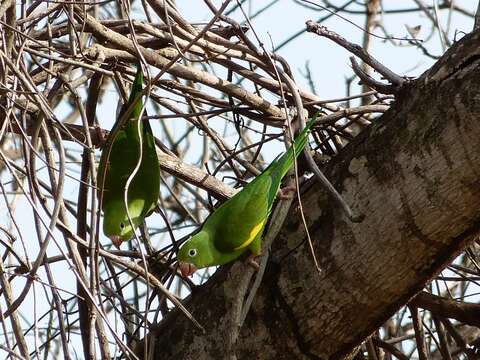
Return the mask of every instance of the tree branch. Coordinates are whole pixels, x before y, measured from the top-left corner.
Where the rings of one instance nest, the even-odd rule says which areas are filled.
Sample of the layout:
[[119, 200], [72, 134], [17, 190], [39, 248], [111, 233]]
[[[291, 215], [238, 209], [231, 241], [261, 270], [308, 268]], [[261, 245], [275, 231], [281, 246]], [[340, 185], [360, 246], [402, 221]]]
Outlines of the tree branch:
[[480, 327], [480, 304], [468, 303], [461, 303], [454, 300], [445, 298], [423, 291], [416, 296], [409, 304], [422, 308], [442, 317], [448, 318], [452, 318], [469, 325]]
[[[262, 284], [239, 336], [236, 351], [237, 359], [256, 358], [338, 358], [346, 356], [420, 290], [470, 242], [476, 237], [480, 229], [480, 214], [477, 206], [480, 201], [479, 174], [476, 164], [480, 161], [480, 122], [480, 102], [471, 100], [480, 92], [480, 60], [468, 55], [477, 53], [480, 32], [466, 36], [449, 50], [439, 63], [417, 80], [406, 85], [398, 95], [397, 101], [380, 120], [357, 137], [330, 162], [324, 172], [353, 208], [366, 214], [362, 223], [350, 223], [322, 189], [313, 180], [303, 186], [303, 206], [317, 256], [324, 271], [319, 275], [314, 269], [296, 207], [292, 208], [286, 224], [275, 242]], [[206, 335], [198, 333], [189, 322], [173, 313], [151, 331], [150, 336], [155, 337], [157, 357], [164, 359], [183, 358], [212, 359], [222, 353], [228, 330], [229, 309], [226, 300], [236, 284], [229, 265], [218, 272], [192, 295], [187, 306], [200, 323], [209, 324]]]

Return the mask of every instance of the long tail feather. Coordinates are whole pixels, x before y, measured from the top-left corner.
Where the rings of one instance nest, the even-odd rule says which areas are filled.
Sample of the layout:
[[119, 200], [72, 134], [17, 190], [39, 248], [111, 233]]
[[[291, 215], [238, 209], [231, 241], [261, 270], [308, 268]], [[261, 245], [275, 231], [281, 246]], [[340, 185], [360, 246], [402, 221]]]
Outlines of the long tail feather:
[[293, 162], [294, 154], [296, 158], [301, 154], [307, 143], [308, 137], [309, 132], [311, 127], [314, 123], [316, 119], [316, 115], [308, 121], [305, 127], [301, 133], [296, 137], [293, 144], [273, 165], [271, 170], [272, 176], [279, 179], [279, 181], [285, 176], [291, 167]]
[[[123, 105], [118, 118], [119, 120], [135, 100], [136, 100], [143, 89], [144, 77], [140, 63], [137, 66], [137, 71], [134, 79], [129, 97], [127, 103]], [[141, 110], [143, 105], [141, 97], [137, 101], [129, 117], [137, 119], [140, 115]]]

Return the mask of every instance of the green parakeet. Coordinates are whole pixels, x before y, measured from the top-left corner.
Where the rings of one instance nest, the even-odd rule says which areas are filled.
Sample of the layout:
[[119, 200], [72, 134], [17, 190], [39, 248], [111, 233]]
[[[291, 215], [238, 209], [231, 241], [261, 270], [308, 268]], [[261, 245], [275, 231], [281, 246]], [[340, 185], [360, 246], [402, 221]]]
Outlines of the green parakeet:
[[[109, 237], [115, 246], [119, 247], [123, 241], [130, 240], [134, 235], [134, 229], [142, 223], [145, 217], [149, 216], [156, 206], [159, 195], [160, 179], [160, 169], [155, 147], [154, 137], [148, 120], [141, 121], [140, 117], [143, 105], [141, 97], [134, 106], [129, 116], [117, 133], [111, 144], [109, 152], [109, 140], [102, 152], [98, 169], [97, 182], [99, 189], [103, 188], [102, 209], [104, 213], [103, 230], [105, 235]], [[122, 108], [114, 128], [118, 126], [118, 122], [129, 107], [141, 93], [144, 79], [140, 65], [139, 64], [128, 101]], [[127, 181], [141, 159], [140, 166], [128, 188], [128, 212], [132, 221], [134, 228], [130, 224], [124, 200]], [[101, 196], [102, 190], [97, 193]]]
[[[274, 161], [259, 175], [251, 182], [207, 217], [201, 228], [182, 246], [177, 255], [179, 266], [183, 276], [190, 276], [198, 269], [206, 267], [225, 264], [234, 260], [248, 249], [255, 255], [259, 255], [261, 251], [261, 237], [279, 190], [282, 179], [293, 165], [294, 159], [294, 150], [291, 146], [285, 153]], [[297, 137], [294, 143], [296, 157], [300, 154], [306, 145], [309, 131], [314, 119], [307, 123], [305, 128]]]

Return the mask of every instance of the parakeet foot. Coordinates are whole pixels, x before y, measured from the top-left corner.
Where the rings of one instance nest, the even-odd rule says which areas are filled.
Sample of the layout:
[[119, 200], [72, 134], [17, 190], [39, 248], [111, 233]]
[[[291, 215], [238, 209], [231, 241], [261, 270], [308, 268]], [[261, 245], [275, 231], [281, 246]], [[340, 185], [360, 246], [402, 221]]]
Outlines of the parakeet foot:
[[95, 126], [94, 128], [96, 139], [97, 144], [99, 144], [99, 147], [103, 147], [108, 137], [107, 132], [99, 126]]
[[245, 260], [245, 263], [255, 269], [255, 271], [257, 271], [261, 268], [260, 267], [257, 261], [255, 259], [260, 257], [260, 255], [256, 255], [252, 254]]
[[280, 188], [278, 192], [277, 196], [279, 199], [284, 200], [290, 199], [294, 196], [291, 194], [295, 193], [296, 189], [296, 187], [294, 186], [285, 186], [287, 187]]

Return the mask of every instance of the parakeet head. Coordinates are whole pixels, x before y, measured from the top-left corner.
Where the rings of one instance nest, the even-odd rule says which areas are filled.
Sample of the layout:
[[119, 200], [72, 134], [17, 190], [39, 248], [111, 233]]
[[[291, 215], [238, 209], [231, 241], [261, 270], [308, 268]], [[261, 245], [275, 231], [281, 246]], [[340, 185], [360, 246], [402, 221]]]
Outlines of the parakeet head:
[[[109, 237], [113, 244], [118, 248], [119, 248], [122, 242], [130, 240], [134, 237], [134, 230], [131, 225], [128, 218], [127, 213], [123, 204], [113, 204], [112, 204], [104, 208], [104, 215], [103, 230], [105, 235]], [[132, 223], [137, 227], [138, 217], [133, 217], [131, 213]]]
[[177, 259], [179, 263], [180, 270], [183, 276], [191, 276], [198, 269], [214, 265], [214, 259], [212, 255], [212, 245], [209, 238], [208, 233], [204, 231], [200, 231], [189, 239], [180, 249], [177, 255]]

